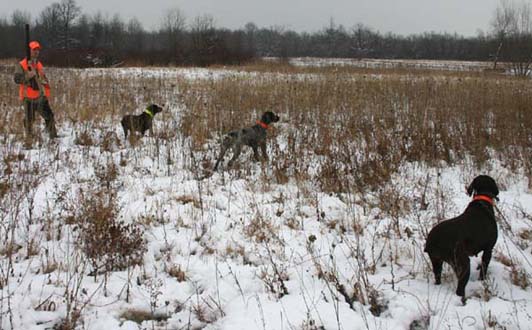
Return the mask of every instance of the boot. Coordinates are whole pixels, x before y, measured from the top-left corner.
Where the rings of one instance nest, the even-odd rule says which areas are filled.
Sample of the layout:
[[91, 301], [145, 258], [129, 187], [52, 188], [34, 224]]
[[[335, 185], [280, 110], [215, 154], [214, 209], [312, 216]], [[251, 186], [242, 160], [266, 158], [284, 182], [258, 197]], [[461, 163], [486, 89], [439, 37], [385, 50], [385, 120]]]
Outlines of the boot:
[[46, 123], [46, 126], [50, 139], [54, 139], [58, 137], [57, 132], [54, 121], [49, 121], [51, 122]]
[[30, 136], [26, 136], [23, 143], [23, 147], [26, 149], [32, 149], [33, 142], [33, 138]]

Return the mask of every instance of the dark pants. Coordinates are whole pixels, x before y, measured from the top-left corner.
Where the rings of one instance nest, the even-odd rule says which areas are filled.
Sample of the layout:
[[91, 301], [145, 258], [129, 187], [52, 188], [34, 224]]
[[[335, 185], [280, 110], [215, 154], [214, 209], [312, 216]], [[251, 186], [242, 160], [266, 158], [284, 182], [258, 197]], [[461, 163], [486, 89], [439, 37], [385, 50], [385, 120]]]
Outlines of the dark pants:
[[45, 122], [46, 129], [51, 139], [57, 137], [57, 133], [55, 125], [54, 115], [47, 99], [45, 98], [40, 98], [35, 100], [25, 99], [24, 101], [25, 113], [25, 117], [24, 124], [26, 132], [27, 137], [33, 137], [33, 124], [35, 120], [35, 113], [37, 112], [44, 118]]

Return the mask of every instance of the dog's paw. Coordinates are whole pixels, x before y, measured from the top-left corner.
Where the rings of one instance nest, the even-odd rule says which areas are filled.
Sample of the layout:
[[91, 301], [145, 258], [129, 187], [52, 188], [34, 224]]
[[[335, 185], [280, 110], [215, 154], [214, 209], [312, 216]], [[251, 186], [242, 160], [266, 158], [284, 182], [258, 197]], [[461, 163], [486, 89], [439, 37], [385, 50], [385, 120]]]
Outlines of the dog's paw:
[[462, 307], [466, 305], [467, 301], [468, 300], [464, 297], [466, 296], [455, 296], [453, 297], [452, 297], [449, 303], [451, 305], [457, 307]]

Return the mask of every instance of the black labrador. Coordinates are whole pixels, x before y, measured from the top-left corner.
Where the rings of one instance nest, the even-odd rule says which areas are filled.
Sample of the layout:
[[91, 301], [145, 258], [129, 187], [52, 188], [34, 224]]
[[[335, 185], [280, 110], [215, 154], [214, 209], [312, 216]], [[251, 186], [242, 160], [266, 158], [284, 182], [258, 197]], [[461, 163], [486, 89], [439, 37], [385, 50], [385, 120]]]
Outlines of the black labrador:
[[223, 140], [220, 153], [213, 170], [216, 171], [227, 150], [231, 148], [233, 151], [233, 156], [227, 165], [230, 167], [240, 154], [242, 146], [246, 145], [251, 147], [253, 151], [254, 159], [259, 162], [258, 148], [261, 148], [263, 159], [268, 159], [266, 152], [266, 131], [271, 123], [278, 122], [280, 118], [274, 112], [268, 111], [261, 116], [261, 120], [258, 120], [256, 125], [250, 127], [232, 131], [226, 134]]
[[480, 270], [479, 279], [484, 279], [492, 255], [492, 251], [498, 237], [493, 200], [498, 200], [499, 189], [494, 179], [486, 175], [480, 175], [475, 178], [467, 189], [468, 196], [473, 195], [473, 199], [463, 213], [457, 217], [437, 224], [429, 233], [424, 250], [430, 257], [435, 277], [435, 284], [441, 284], [442, 263], [445, 262], [451, 265], [458, 279], [456, 294], [461, 297], [465, 304], [465, 288], [470, 276], [470, 256], [476, 255], [482, 251], [482, 263], [478, 266]]
[[122, 118], [121, 123], [122, 127], [124, 131], [125, 137], [127, 139], [129, 131], [133, 132], [140, 132], [144, 136], [146, 130], [152, 130], [153, 120], [155, 115], [163, 110], [163, 108], [156, 104], [151, 104], [139, 115], [126, 115]]

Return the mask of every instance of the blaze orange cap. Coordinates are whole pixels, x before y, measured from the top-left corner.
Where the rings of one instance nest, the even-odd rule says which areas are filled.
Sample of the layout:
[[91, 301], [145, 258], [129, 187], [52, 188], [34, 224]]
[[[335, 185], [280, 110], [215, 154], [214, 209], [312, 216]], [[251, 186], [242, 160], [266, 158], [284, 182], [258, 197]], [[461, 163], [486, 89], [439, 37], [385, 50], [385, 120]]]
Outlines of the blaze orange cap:
[[39, 42], [35, 41], [31, 41], [29, 44], [29, 47], [31, 50], [38, 49], [40, 50], [41, 47]]

